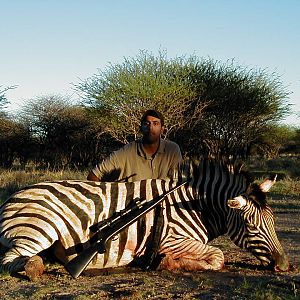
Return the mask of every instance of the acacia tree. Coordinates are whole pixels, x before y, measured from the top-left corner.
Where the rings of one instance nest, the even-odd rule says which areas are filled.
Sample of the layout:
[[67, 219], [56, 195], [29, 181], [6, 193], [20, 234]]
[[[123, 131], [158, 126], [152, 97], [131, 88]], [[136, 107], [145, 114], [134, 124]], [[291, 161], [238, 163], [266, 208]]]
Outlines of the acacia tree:
[[279, 77], [273, 73], [269, 74], [264, 70], [248, 69], [237, 64], [233, 61], [222, 63], [209, 59], [199, 59], [194, 56], [186, 58], [182, 57], [168, 60], [163, 52], [157, 57], [141, 51], [137, 58], [127, 59], [121, 64], [109, 65], [109, 68], [81, 82], [76, 87], [83, 97], [83, 103], [87, 105], [112, 136], [125, 143], [131, 137], [136, 137], [139, 130], [139, 121], [142, 111], [149, 108], [160, 109], [166, 118], [167, 135], [172, 135], [181, 145], [183, 152], [193, 155], [201, 154], [215, 157], [246, 156], [250, 153], [251, 147], [260, 142], [274, 124], [283, 118], [289, 111], [289, 106], [286, 102], [288, 94]]
[[227, 157], [247, 156], [250, 152], [250, 147], [262, 140], [263, 136], [267, 135], [276, 123], [284, 117], [289, 111], [289, 105], [285, 103], [288, 95], [279, 78], [276, 74], [269, 74], [264, 70], [256, 70], [250, 69], [237, 65], [233, 61], [222, 64], [219, 61], [207, 60], [198, 61], [193, 80], [202, 83], [200, 92], [202, 100], [211, 103], [205, 110], [202, 120], [194, 127], [190, 138], [194, 145], [198, 143], [201, 150], [209, 156], [220, 157]]
[[0, 118], [0, 162], [1, 166], [6, 167], [12, 167], [14, 161], [18, 159], [23, 166], [29, 153], [28, 153], [30, 146], [30, 136], [27, 130], [23, 125], [7, 116]]
[[28, 136], [26, 129], [20, 124], [8, 115], [4, 110], [9, 102], [6, 96], [6, 92], [11, 89], [13, 89], [17, 86], [4, 87], [0, 85], [0, 165], [4, 167], [11, 167], [16, 158], [19, 158], [22, 162], [24, 145], [27, 141]]
[[62, 96], [52, 95], [47, 95], [45, 96], [41, 96], [28, 100], [19, 112], [19, 121], [27, 127], [31, 135], [32, 140], [34, 140], [36, 145], [35, 158], [35, 162], [45, 164], [49, 166], [54, 162], [56, 157], [61, 145], [57, 144], [56, 127], [59, 120], [58, 115], [67, 105], [65, 100]]
[[9, 102], [6, 96], [6, 92], [9, 90], [16, 88], [16, 86], [14, 86], [4, 87], [0, 85], [0, 116], [4, 116], [6, 115], [3, 110]]
[[139, 133], [140, 119], [143, 112], [147, 109], [156, 109], [162, 112], [165, 117], [166, 130], [165, 135], [167, 136], [186, 126], [192, 122], [201, 119], [202, 110], [208, 105], [204, 101], [200, 101], [196, 86], [191, 84], [190, 80], [192, 69], [194, 65], [192, 57], [188, 59], [180, 58], [176, 58], [172, 60], [168, 60], [165, 53], [160, 52], [157, 57], [142, 50], [136, 58], [125, 59], [123, 63], [114, 65], [110, 64], [107, 69], [81, 82], [75, 86], [76, 90], [80, 93], [83, 99], [83, 103], [90, 108], [94, 118], [97, 118], [101, 124], [105, 124], [105, 129], [116, 139], [126, 144], [130, 138], [136, 138]]
[[3, 88], [1, 85], [0, 87], [0, 108], [1, 110], [4, 106], [5, 105], [6, 105], [8, 101], [6, 97], [5, 92], [10, 88]]
[[45, 95], [31, 99], [27, 102], [19, 113], [20, 122], [30, 130], [32, 142], [38, 146], [35, 150], [35, 162], [51, 168], [72, 167], [83, 168], [93, 161], [98, 158], [98, 145], [103, 142], [104, 134], [101, 126], [88, 114], [86, 109], [77, 105], [72, 105], [69, 98], [58, 95]]
[[252, 150], [255, 154], [263, 155], [269, 158], [276, 158], [280, 154], [284, 154], [289, 156], [296, 155], [300, 154], [300, 129], [292, 126], [282, 125], [277, 125], [270, 129], [267, 134], [263, 135], [262, 136], [261, 140], [257, 142], [255, 146]]
[[[62, 111], [59, 115], [59, 122], [56, 127], [57, 142], [60, 146], [61, 154], [65, 159], [66, 164], [78, 168], [86, 167], [91, 163], [99, 160], [104, 153], [107, 152], [106, 146], [108, 146], [110, 139], [104, 132], [100, 124], [90, 117], [90, 116], [85, 108], [79, 106], [73, 105]], [[100, 152], [99, 149], [100, 145], [102, 146]]]

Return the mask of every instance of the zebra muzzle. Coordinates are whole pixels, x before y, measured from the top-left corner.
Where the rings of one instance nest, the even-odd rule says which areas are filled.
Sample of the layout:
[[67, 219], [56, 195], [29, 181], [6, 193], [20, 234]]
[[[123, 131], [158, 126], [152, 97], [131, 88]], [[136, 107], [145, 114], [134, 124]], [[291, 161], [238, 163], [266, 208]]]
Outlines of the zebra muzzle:
[[290, 267], [288, 259], [286, 255], [284, 254], [278, 254], [274, 255], [275, 264], [274, 265], [274, 271], [277, 272], [286, 272], [288, 271]]

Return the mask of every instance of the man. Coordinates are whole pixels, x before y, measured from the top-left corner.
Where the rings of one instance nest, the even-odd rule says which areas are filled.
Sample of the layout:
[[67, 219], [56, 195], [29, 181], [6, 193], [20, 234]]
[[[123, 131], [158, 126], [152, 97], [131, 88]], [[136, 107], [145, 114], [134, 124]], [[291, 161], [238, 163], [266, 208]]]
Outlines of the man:
[[148, 110], [142, 115], [140, 129], [142, 134], [142, 138], [126, 145], [117, 151], [113, 152], [109, 157], [95, 167], [88, 175], [87, 179], [95, 181], [134, 181], [153, 178], [154, 179], [161, 179], [172, 178], [173, 172], [178, 166], [182, 159], [182, 157], [179, 146], [174, 142], [162, 139], [161, 136], [164, 130], [164, 119], [161, 113], [155, 110]]

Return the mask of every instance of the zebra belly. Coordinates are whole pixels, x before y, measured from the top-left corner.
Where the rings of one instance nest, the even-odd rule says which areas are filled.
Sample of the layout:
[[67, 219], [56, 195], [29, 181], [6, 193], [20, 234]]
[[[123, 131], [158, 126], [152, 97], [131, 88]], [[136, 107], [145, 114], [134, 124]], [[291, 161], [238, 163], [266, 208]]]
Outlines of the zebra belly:
[[120, 258], [118, 243], [116, 240], [111, 243], [111, 247], [108, 254], [105, 253], [101, 254], [97, 254], [97, 255], [92, 262], [88, 265], [87, 269], [99, 269], [112, 268], [125, 266], [132, 262], [135, 256], [134, 252], [130, 249], [124, 249], [124, 250], [121, 257]]
[[[128, 227], [125, 231], [119, 234], [107, 243], [106, 252], [97, 254], [96, 258], [90, 263], [87, 269], [95, 268], [96, 269], [109, 268], [120, 267], [125, 266], [129, 264], [136, 258], [144, 254], [151, 233], [150, 232], [152, 227], [153, 217], [153, 212], [149, 212], [145, 217], [144, 215], [142, 222], [137, 222]], [[143, 231], [142, 240], [140, 236], [141, 229]]]

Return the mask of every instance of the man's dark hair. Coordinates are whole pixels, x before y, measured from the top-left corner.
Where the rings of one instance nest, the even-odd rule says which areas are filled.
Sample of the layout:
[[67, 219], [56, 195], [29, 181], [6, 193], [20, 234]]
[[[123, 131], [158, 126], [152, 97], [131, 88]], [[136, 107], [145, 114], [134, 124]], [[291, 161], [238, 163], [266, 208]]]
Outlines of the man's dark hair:
[[147, 110], [143, 115], [141, 119], [141, 123], [142, 125], [145, 120], [146, 120], [147, 116], [150, 116], [160, 119], [162, 127], [163, 125], [164, 127], [164, 119], [163, 115], [159, 112], [155, 110]]

